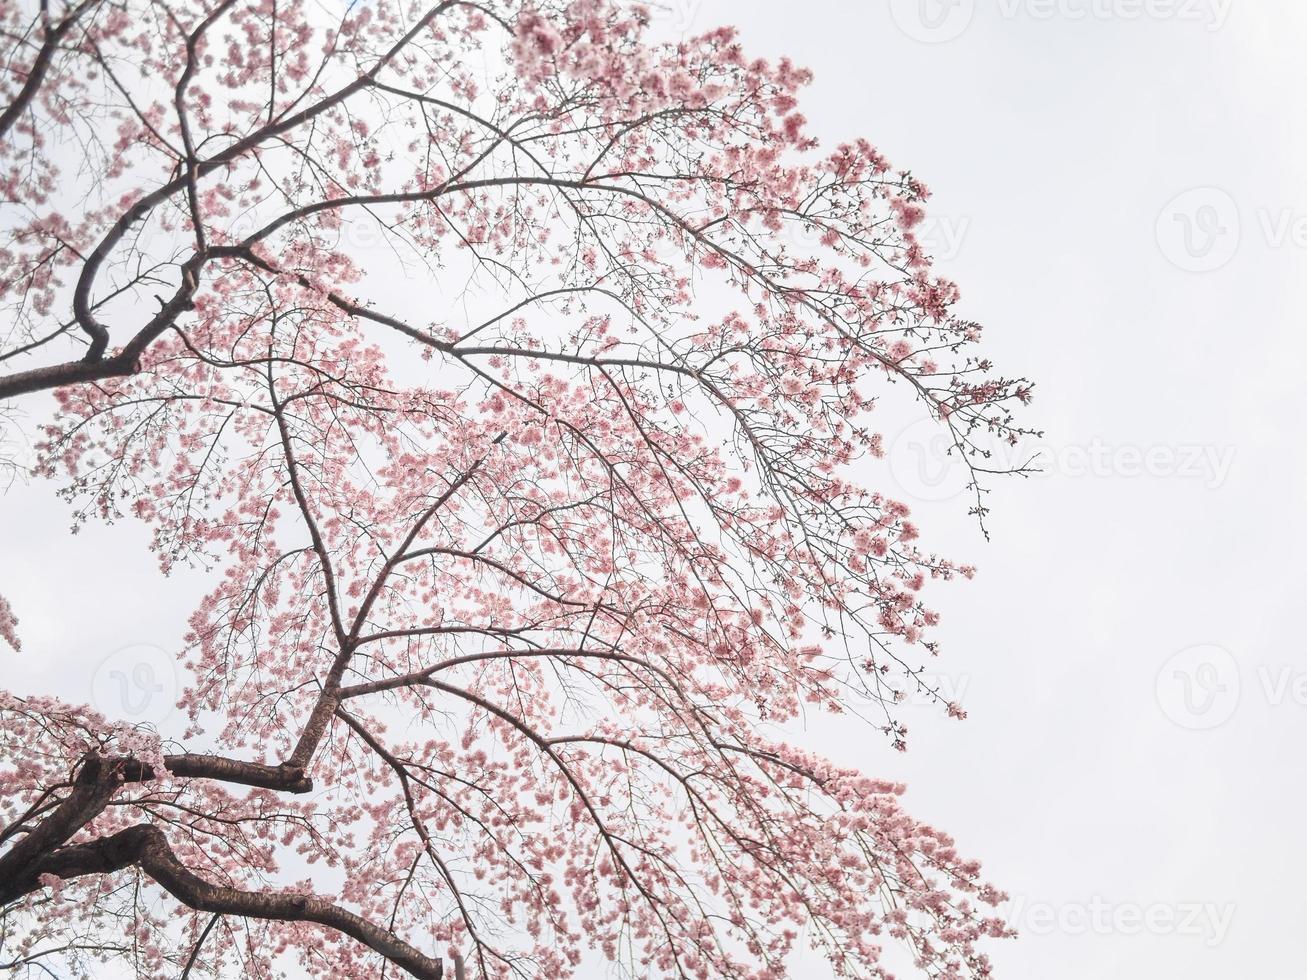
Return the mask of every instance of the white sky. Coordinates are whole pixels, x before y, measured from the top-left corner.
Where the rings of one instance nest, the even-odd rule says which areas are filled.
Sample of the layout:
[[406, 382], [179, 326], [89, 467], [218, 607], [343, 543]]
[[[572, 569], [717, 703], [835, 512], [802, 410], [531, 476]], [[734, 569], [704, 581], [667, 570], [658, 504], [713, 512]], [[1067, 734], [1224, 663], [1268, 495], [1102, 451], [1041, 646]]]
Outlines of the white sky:
[[[993, 542], [983, 542], [951, 471], [918, 429], [887, 433], [895, 451], [866, 477], [913, 500], [929, 545], [982, 566], [975, 583], [936, 588], [935, 605], [945, 616], [939, 682], [972, 713], [961, 725], [932, 708], [908, 706], [912, 750], [900, 757], [877, 735], [815, 721], [805, 742], [877, 775], [909, 781], [909, 808], [952, 832], [1009, 893], [1020, 940], [993, 946], [998, 978], [1283, 980], [1302, 975], [1296, 941], [1307, 850], [1299, 845], [1306, 792], [1307, 662], [1291, 604], [1304, 584], [1294, 558], [1305, 527], [1292, 505], [1302, 488], [1301, 325], [1307, 267], [1307, 187], [1298, 181], [1307, 145], [1301, 53], [1307, 9], [1292, 0], [873, 0], [668, 0], [668, 32], [739, 24], [751, 53], [790, 56], [818, 72], [804, 109], [824, 144], [864, 135], [935, 189], [932, 234], [943, 270], [963, 285], [963, 313], [988, 325], [988, 350], [1001, 368], [1039, 382], [1030, 422], [1046, 430], [1043, 478], [999, 484], [991, 498]], [[0, 589], [19, 613], [28, 654], [0, 658], [5, 684], [114, 708], [119, 689], [174, 685], [166, 657], [139, 648], [175, 648], [200, 581], [190, 573], [160, 580], [138, 527], [89, 527], [69, 542], [67, 512], [43, 485], [13, 488], [0, 511]], [[139, 716], [161, 721], [168, 699], [159, 696]], [[830, 974], [815, 960], [795, 975], [820, 980]], [[156, 674], [118, 679], [140, 662]]]
[[1290, 0], [1224, 3], [885, 0], [869, 3], [700, 0], [691, 30], [721, 21], [740, 24], [750, 50], [789, 55], [818, 72], [804, 110], [824, 141], [863, 134], [934, 188], [936, 254], [963, 289], [962, 313], [988, 325], [988, 347], [999, 366], [1039, 382], [1031, 417], [1046, 431], [1046, 477], [997, 487], [988, 546], [968, 522], [956, 479], [915, 429], [898, 441], [889, 469], [916, 508], [930, 543], [980, 564], [982, 575], [936, 599], [946, 618], [942, 681], [962, 695], [971, 717], [960, 725], [921, 708], [908, 756], [890, 758], [874, 738], [854, 747], [823, 730], [824, 748], [879, 774], [905, 777], [913, 810], [950, 830], [1010, 894], [1021, 939], [996, 948], [997, 977], [1070, 980], [1256, 977], [1277, 980], [1300, 976], [1298, 883], [1307, 867], [1301, 836], [1307, 772], [1302, 753], [1307, 663], [1295, 621], [1303, 579], [1295, 559], [1305, 526], [1293, 507], [1302, 490], [1302, 316], [1307, 266], [1302, 47], [1307, 10]]

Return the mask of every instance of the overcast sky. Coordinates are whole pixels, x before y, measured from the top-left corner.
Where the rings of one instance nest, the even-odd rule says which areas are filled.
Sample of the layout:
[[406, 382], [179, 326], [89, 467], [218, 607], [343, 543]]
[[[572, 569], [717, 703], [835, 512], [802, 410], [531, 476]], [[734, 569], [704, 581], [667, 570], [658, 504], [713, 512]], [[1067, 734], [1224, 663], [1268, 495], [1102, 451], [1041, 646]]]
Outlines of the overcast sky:
[[936, 599], [946, 616], [942, 676], [971, 712], [961, 725], [920, 707], [908, 756], [891, 758], [875, 740], [859, 749], [823, 730], [824, 747], [874, 772], [905, 777], [913, 810], [951, 830], [1013, 896], [1012, 916], [1023, 937], [996, 950], [997, 977], [1072, 980], [1299, 978], [1300, 886], [1307, 863], [1300, 839], [1306, 794], [1307, 664], [1297, 624], [1301, 607], [1302, 379], [1307, 216], [1302, 54], [1307, 10], [1290, 0], [1235, 2], [877, 0], [871, 3], [704, 0], [693, 11], [694, 30], [717, 20], [740, 24], [751, 49], [789, 54], [818, 72], [805, 109], [823, 140], [863, 134], [934, 188], [934, 252], [963, 289], [962, 313], [984, 323], [995, 362], [1039, 382], [1032, 415], [1043, 430], [1046, 477], [996, 487], [989, 545], [966, 519], [960, 475], [935, 453], [928, 429], [908, 428], [894, 443], [885, 478], [913, 497], [932, 544], [980, 564], [980, 577]]
[[[890, 457], [865, 477], [914, 503], [929, 545], [982, 568], [975, 582], [935, 590], [945, 644], [937, 680], [971, 712], [960, 724], [925, 706], [908, 706], [912, 750], [900, 757], [878, 736], [823, 722], [802, 738], [877, 775], [909, 781], [909, 808], [950, 831], [1014, 897], [1009, 910], [1022, 938], [994, 948], [999, 978], [1285, 980], [1302, 975], [1298, 948], [1307, 711], [1307, 659], [1295, 628], [1303, 579], [1295, 560], [1305, 527], [1294, 505], [1302, 489], [1302, 340], [1307, 233], [1302, 57], [1307, 10], [1294, 0], [872, 0], [669, 0], [661, 29], [674, 33], [737, 23], [752, 53], [790, 56], [818, 72], [804, 109], [824, 144], [863, 135], [935, 189], [929, 237], [943, 270], [963, 286], [962, 313], [987, 325], [989, 351], [1001, 368], [1039, 383], [1029, 422], [1047, 431], [1036, 451], [1047, 475], [996, 486], [988, 544], [967, 514], [961, 475], [910, 417], [889, 433]], [[69, 517], [40, 485], [14, 488], [0, 513], [0, 589], [20, 612], [28, 656], [4, 658], [5, 683], [163, 722], [176, 681], [162, 648], [175, 648], [200, 580], [190, 574], [159, 580], [138, 528], [87, 528], [71, 545], [59, 539]], [[820, 980], [829, 973], [815, 960], [795, 975]]]

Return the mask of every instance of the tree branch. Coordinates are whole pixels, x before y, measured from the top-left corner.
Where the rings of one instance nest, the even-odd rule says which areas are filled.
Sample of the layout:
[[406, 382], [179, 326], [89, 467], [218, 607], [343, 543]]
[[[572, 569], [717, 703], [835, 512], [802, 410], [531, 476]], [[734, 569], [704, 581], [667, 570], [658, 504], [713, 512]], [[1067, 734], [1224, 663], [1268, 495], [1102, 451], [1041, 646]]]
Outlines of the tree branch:
[[60, 848], [43, 859], [17, 886], [29, 891], [39, 886], [39, 875], [50, 874], [63, 878], [112, 873], [136, 865], [181, 902], [198, 911], [288, 922], [313, 922], [350, 936], [421, 980], [442, 980], [443, 964], [359, 916], [325, 900], [307, 895], [279, 894], [247, 891], [215, 884], [198, 877], [178, 860], [161, 828], [143, 823], [94, 842]]

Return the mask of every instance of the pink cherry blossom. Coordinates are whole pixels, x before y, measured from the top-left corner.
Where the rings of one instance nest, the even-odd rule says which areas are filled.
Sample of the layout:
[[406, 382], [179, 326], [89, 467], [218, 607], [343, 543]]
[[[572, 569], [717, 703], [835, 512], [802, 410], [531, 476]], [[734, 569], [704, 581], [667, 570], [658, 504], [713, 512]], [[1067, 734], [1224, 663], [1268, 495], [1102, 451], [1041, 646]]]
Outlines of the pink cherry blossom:
[[17, 630], [18, 621], [14, 614], [10, 605], [4, 596], [0, 596], [0, 639], [4, 639], [15, 651], [22, 649]]
[[[937, 656], [935, 584], [975, 573], [929, 551], [906, 503], [864, 484], [888, 442], [878, 406], [894, 398], [934, 417], [976, 476], [987, 439], [1015, 439], [1029, 384], [995, 374], [917, 236], [928, 192], [863, 139], [822, 150], [799, 109], [806, 69], [748, 57], [732, 29], [658, 43], [643, 7], [606, 0], [280, 4], [265, 0], [58, 0], [4, 6], [0, 180], [10, 211], [0, 229], [0, 301], [7, 316], [0, 401], [51, 391], [56, 408], [39, 422], [40, 469], [83, 521], [133, 520], [148, 528], [161, 571], [196, 568], [208, 586], [177, 642], [183, 721], [158, 732], [52, 699], [0, 696], [0, 954], [61, 976], [275, 977], [288, 966], [319, 978], [440, 977], [570, 977], [595, 955], [636, 976], [781, 978], [801, 940], [818, 946], [839, 976], [889, 978], [883, 946], [904, 945], [924, 977], [989, 977], [986, 941], [1009, 934], [993, 908], [1003, 897], [947, 834], [909, 815], [903, 787], [834, 763], [780, 737], [811, 711], [868, 716], [892, 748], [907, 744], [896, 704], [916, 692], [961, 719], [922, 679], [922, 656]], [[0, 598], [0, 636], [17, 649], [16, 619]]]

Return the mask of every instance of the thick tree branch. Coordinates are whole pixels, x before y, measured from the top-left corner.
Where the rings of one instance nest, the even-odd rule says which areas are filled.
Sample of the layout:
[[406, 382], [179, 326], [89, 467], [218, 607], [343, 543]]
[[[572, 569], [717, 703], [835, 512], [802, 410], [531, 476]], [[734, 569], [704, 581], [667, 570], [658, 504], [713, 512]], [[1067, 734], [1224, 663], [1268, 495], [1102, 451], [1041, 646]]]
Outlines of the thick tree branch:
[[254, 892], [213, 884], [185, 867], [172, 850], [162, 830], [152, 825], [137, 825], [103, 839], [58, 849], [43, 859], [20, 880], [5, 890], [10, 893], [20, 887], [23, 895], [39, 885], [39, 875], [50, 874], [62, 878], [111, 873], [136, 865], [185, 905], [198, 911], [288, 922], [311, 922], [345, 933], [421, 980], [442, 980], [443, 964], [359, 916], [315, 896]]
[[[71, 791], [52, 813], [19, 839], [0, 858], [0, 905], [12, 900], [11, 889], [52, 852], [64, 844], [101, 813], [121, 786], [155, 779], [153, 767], [132, 758], [107, 759], [89, 754], [73, 780]], [[271, 766], [213, 756], [183, 754], [164, 757], [165, 764], [172, 775], [184, 778], [207, 778], [229, 783], [297, 793], [309, 792], [313, 786], [300, 767], [291, 765]]]
[[55, 54], [62, 40], [87, 10], [100, 0], [84, 0], [53, 29], [46, 36], [21, 89], [15, 99], [0, 115], [0, 139], [5, 138], [40, 89]]

